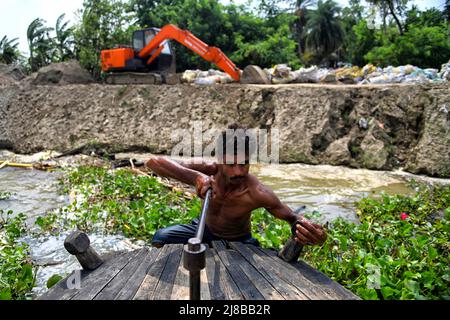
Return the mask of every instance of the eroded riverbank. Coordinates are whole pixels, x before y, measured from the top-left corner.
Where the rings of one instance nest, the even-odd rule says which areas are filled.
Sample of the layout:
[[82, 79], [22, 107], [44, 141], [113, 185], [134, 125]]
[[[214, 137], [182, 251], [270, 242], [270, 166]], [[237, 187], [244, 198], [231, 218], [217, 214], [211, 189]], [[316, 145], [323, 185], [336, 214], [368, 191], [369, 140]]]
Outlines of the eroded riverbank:
[[[172, 134], [180, 129], [192, 132], [197, 121], [202, 123], [201, 133], [211, 129], [221, 130], [234, 121], [250, 128], [279, 129], [280, 161], [286, 163], [324, 164], [383, 170], [403, 168], [409, 172], [440, 177], [450, 177], [450, 158], [447, 153], [450, 148], [450, 92], [447, 84], [425, 85], [371, 85], [367, 86], [311, 85], [306, 84], [273, 86], [269, 85], [226, 85], [205, 87], [192, 85], [156, 86], [149, 85], [119, 86], [92, 84], [88, 85], [44, 86], [9, 86], [0, 88], [0, 145], [22, 153], [30, 153], [53, 148], [61, 152], [99, 146], [111, 153], [138, 150], [161, 154], [169, 154], [181, 139], [172, 139]], [[207, 145], [209, 141], [203, 141], [203, 146]]]

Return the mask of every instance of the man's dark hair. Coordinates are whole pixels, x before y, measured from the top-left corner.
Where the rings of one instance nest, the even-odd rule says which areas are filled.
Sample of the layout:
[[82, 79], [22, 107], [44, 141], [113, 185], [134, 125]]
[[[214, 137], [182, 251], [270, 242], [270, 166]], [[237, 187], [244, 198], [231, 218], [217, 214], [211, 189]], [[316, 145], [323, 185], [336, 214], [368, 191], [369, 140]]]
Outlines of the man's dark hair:
[[216, 145], [217, 147], [217, 152], [220, 160], [222, 160], [224, 155], [238, 155], [238, 153], [244, 151], [245, 153], [245, 158], [248, 160], [253, 153], [255, 148], [254, 144], [250, 143], [250, 138], [251, 134], [246, 128], [236, 123], [234, 123], [228, 126], [227, 130], [222, 131], [218, 138]]

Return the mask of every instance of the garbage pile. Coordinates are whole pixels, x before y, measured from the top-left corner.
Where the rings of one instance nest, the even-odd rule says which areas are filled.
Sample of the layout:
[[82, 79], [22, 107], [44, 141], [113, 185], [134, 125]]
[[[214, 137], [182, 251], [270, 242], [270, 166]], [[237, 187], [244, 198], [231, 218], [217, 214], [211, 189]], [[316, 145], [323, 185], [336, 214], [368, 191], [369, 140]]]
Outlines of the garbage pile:
[[287, 65], [277, 65], [273, 68], [268, 69], [264, 69], [272, 84], [297, 83], [326, 83], [349, 84], [380, 84], [403, 83], [415, 83], [419, 84], [428, 83], [437, 83], [450, 80], [450, 62], [443, 65], [441, 71], [437, 69], [422, 69], [418, 67], [410, 65], [395, 67], [391, 66], [384, 68], [377, 67], [371, 64], [369, 64], [361, 68], [357, 66], [347, 66], [342, 68], [336, 69], [319, 68], [314, 66], [293, 71]]
[[217, 70], [211, 69], [207, 71], [195, 70], [187, 70], [182, 74], [181, 79], [181, 83], [192, 83], [200, 85], [210, 85], [219, 83], [222, 84], [231, 83], [235, 80], [231, 76], [224, 72], [219, 71]]
[[[414, 83], [418, 84], [431, 83], [439, 83], [445, 81], [450, 81], [450, 62], [443, 64], [441, 70], [435, 69], [424, 69], [411, 65], [400, 66], [396, 67], [390, 66], [382, 68], [369, 64], [361, 68], [357, 66], [346, 65], [337, 69], [321, 68], [314, 66], [293, 70], [285, 64], [280, 64], [276, 65], [272, 68], [262, 69], [256, 66], [247, 66], [244, 70], [244, 74], [245, 82], [241, 83], [272, 84], [305, 83], [340, 84], [381, 84], [404, 83]], [[234, 81], [229, 75], [223, 72], [212, 69], [208, 71], [192, 70], [188, 70], [183, 73], [181, 77], [181, 82], [186, 83], [191, 83], [203, 85], [230, 83]], [[248, 77], [246, 75], [247, 70], [249, 70]]]

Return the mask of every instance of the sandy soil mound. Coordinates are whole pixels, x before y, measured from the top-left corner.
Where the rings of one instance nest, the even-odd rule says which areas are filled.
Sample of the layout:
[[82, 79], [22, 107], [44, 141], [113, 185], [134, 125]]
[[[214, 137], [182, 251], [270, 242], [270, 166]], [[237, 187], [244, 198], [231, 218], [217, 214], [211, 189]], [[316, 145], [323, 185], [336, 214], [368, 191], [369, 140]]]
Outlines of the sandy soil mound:
[[94, 80], [89, 72], [81, 67], [79, 63], [75, 59], [67, 62], [57, 63], [41, 68], [33, 77], [32, 82], [33, 85], [47, 85], [58, 84], [62, 85], [71, 84], [86, 84], [94, 82]]

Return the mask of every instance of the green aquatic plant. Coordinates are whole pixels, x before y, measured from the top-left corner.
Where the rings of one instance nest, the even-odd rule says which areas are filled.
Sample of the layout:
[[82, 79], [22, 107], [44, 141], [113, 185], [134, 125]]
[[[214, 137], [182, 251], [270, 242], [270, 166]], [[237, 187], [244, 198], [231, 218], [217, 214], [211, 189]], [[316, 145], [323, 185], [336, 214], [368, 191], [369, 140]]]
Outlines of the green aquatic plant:
[[[321, 246], [306, 246], [301, 258], [364, 299], [449, 299], [450, 265], [449, 255], [450, 205], [450, 187], [431, 187], [415, 185], [417, 191], [413, 196], [390, 195], [383, 194], [378, 198], [364, 198], [356, 204], [361, 223], [353, 223], [340, 218], [327, 224], [328, 240]], [[63, 214], [46, 216], [37, 223], [49, 231], [64, 226], [78, 227], [82, 230], [90, 231], [100, 227], [111, 233], [122, 233], [129, 238], [150, 241], [156, 229], [179, 223], [187, 223], [199, 214], [201, 203], [198, 199], [185, 199], [182, 193], [172, 190], [151, 177], [137, 176], [127, 170], [121, 169], [115, 171], [99, 168], [80, 167], [70, 172], [62, 183], [64, 189], [75, 193], [78, 198], [62, 210]], [[276, 219], [263, 208], [253, 211], [252, 232], [264, 247], [280, 249], [290, 236], [290, 227], [286, 222]], [[315, 212], [306, 216], [314, 221], [320, 214]]]
[[[328, 239], [322, 246], [308, 246], [303, 249], [302, 259], [352, 291], [363, 299], [450, 299], [449, 291], [450, 285], [450, 236], [450, 186], [434, 187], [415, 184], [416, 193], [411, 196], [382, 194], [378, 199], [364, 198], [357, 203], [357, 210], [361, 223], [355, 223], [339, 218], [327, 225]], [[289, 225], [276, 219], [266, 211], [259, 209], [253, 213], [252, 231], [263, 247], [280, 248], [290, 235]], [[305, 215], [311, 219], [317, 218], [318, 213]]]
[[414, 196], [384, 195], [379, 199], [363, 199], [357, 203], [358, 214], [362, 223], [356, 224], [340, 219], [335, 220], [330, 227], [328, 240], [322, 247], [306, 247], [304, 259], [317, 268], [365, 299], [450, 299], [449, 291], [450, 285], [450, 246], [449, 242], [450, 220], [450, 186], [442, 187], [428, 187], [422, 186]]
[[11, 196], [12, 194], [10, 192], [4, 191], [0, 191], [0, 200], [8, 200]]
[[36, 273], [37, 269], [32, 265], [28, 246], [26, 243], [18, 241], [18, 238], [24, 235], [26, 231], [25, 222], [26, 218], [24, 214], [20, 214], [13, 217], [13, 212], [9, 211], [5, 212], [0, 209], [0, 300], [17, 300], [30, 299], [30, 293], [36, 282]]
[[61, 182], [62, 186], [66, 191], [71, 190], [79, 197], [68, 206], [60, 210], [63, 214], [44, 217], [36, 222], [45, 230], [56, 228], [62, 223], [57, 217], [72, 216], [67, 218], [62, 225], [76, 227], [81, 230], [92, 231], [99, 229], [111, 233], [121, 233], [130, 238], [137, 240], [150, 241], [157, 229], [170, 225], [189, 222], [199, 214], [201, 204], [198, 199], [186, 199], [182, 192], [173, 190], [159, 182], [154, 177], [138, 176], [125, 169], [120, 169], [113, 171], [103, 168], [81, 167], [69, 172], [66, 178]]

